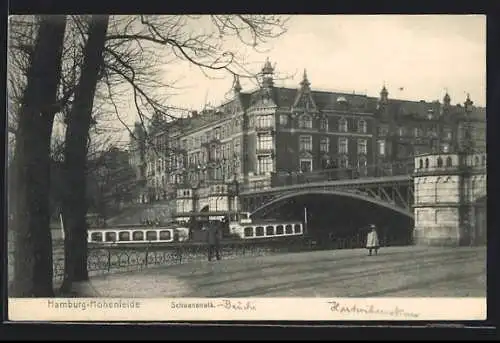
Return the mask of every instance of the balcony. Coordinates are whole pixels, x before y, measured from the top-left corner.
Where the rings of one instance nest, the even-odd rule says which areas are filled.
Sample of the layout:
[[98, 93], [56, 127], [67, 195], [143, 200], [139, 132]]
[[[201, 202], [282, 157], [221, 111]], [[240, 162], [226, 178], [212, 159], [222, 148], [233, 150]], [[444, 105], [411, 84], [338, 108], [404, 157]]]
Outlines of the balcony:
[[259, 155], [273, 155], [275, 150], [274, 149], [273, 147], [257, 147], [256, 150], [256, 154]]
[[255, 126], [255, 131], [259, 133], [273, 133], [275, 132], [275, 128], [274, 125], [263, 125], [259, 126]]

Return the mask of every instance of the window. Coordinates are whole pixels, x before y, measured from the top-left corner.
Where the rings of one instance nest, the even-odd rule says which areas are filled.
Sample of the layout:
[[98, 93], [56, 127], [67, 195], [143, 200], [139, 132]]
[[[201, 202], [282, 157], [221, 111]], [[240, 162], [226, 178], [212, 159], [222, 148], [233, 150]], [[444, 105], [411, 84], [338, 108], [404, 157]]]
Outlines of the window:
[[385, 142], [384, 140], [380, 140], [377, 142], [378, 150], [378, 154], [381, 156], [385, 156], [386, 152], [386, 147]]
[[294, 233], [299, 234], [302, 232], [302, 228], [300, 224], [295, 224], [294, 227]]
[[380, 137], [384, 137], [388, 135], [389, 130], [387, 125], [381, 125], [378, 129], [378, 134]]
[[264, 227], [260, 226], [257, 226], [255, 232], [256, 230], [256, 236], [261, 237], [259, 236], [264, 236]]
[[302, 128], [308, 129], [312, 129], [312, 119], [311, 117], [307, 115], [304, 115], [300, 117], [299, 123], [299, 127]]
[[287, 226], [286, 224], [285, 230], [286, 234], [293, 234], [293, 229], [292, 225], [288, 224]]
[[288, 115], [284, 114], [281, 114], [280, 117], [280, 125], [283, 126], [287, 126], [288, 124]]
[[328, 130], [329, 125], [328, 124], [328, 118], [322, 118], [320, 122], [320, 129], [323, 130]]
[[156, 241], [157, 239], [157, 232], [155, 231], [147, 231], [146, 234], [146, 240], [151, 241]]
[[133, 240], [135, 241], [139, 241], [144, 240], [144, 233], [141, 231], [134, 231], [133, 234]]
[[300, 168], [301, 172], [311, 172], [312, 170], [312, 159], [301, 159], [300, 162]]
[[423, 160], [421, 159], [419, 159], [419, 169], [422, 169], [423, 167]]
[[254, 232], [253, 227], [245, 227], [244, 232], [244, 236], [247, 237], [252, 237], [254, 236]]
[[91, 240], [94, 242], [102, 242], [103, 235], [101, 235], [103, 234], [99, 232], [95, 232], [91, 234]]
[[452, 165], [452, 159], [449, 155], [446, 160], [446, 167], [451, 167]]
[[128, 232], [120, 232], [119, 235], [119, 240], [122, 241], [130, 241], [130, 233]]
[[427, 133], [428, 137], [436, 137], [437, 135], [437, 131], [435, 127], [431, 127], [427, 129]]
[[341, 132], [346, 132], [348, 131], [348, 127], [347, 120], [344, 118], [340, 118], [338, 124], [339, 125], [338, 130]]
[[367, 165], [367, 159], [363, 157], [362, 157], [358, 159], [358, 169], [360, 169], [366, 171]]
[[449, 152], [449, 149], [450, 145], [446, 143], [444, 144], [442, 144], [442, 152], [447, 153]]
[[365, 120], [359, 120], [358, 123], [358, 132], [362, 133], [366, 133], [367, 131], [367, 124]]
[[322, 137], [320, 141], [320, 151], [323, 152], [328, 153], [329, 151], [329, 138], [327, 137]]
[[451, 140], [453, 136], [452, 134], [452, 130], [449, 128], [444, 128], [443, 131], [443, 135], [445, 139], [450, 140]]
[[311, 151], [312, 149], [312, 136], [300, 136], [299, 139], [299, 147], [300, 151]]
[[342, 154], [347, 154], [348, 152], [348, 139], [344, 137], [340, 137], [339, 139], [338, 152]]
[[443, 166], [443, 161], [441, 157], [438, 157], [437, 162], [437, 168], [442, 168]]
[[398, 130], [399, 137], [400, 136], [405, 136], [406, 134], [406, 129], [404, 127], [400, 127]]
[[421, 137], [422, 135], [422, 129], [418, 128], [414, 128], [414, 136], [417, 137]]
[[266, 229], [266, 236], [270, 236], [274, 235], [274, 227], [272, 226], [267, 226]]
[[276, 228], [276, 235], [283, 235], [284, 233], [284, 229], [283, 225], [278, 225]]
[[349, 164], [348, 162], [348, 158], [345, 156], [340, 159], [340, 168], [348, 168]]
[[257, 117], [257, 127], [262, 128], [266, 128], [273, 127], [273, 118], [275, 118], [271, 115], [261, 115]]
[[259, 174], [263, 174], [268, 173], [273, 171], [273, 162], [271, 157], [270, 156], [266, 156], [264, 157], [259, 157], [258, 160], [258, 172]]
[[429, 168], [429, 160], [427, 157], [425, 160], [425, 168]]
[[167, 230], [164, 230], [160, 231], [160, 240], [164, 240], [166, 241], [171, 240], [171, 232]]
[[271, 150], [273, 147], [273, 140], [271, 135], [260, 135], [258, 136], [257, 145], [257, 149], [260, 150]]
[[328, 158], [323, 158], [322, 157], [321, 162], [322, 169], [329, 169], [330, 165], [330, 159]]
[[237, 139], [233, 142], [234, 147], [233, 148], [234, 153], [236, 154], [240, 154], [241, 150], [240, 145], [240, 140], [239, 138]]
[[367, 154], [367, 140], [365, 139], [358, 139], [358, 146], [357, 144], [358, 150], [358, 154]]

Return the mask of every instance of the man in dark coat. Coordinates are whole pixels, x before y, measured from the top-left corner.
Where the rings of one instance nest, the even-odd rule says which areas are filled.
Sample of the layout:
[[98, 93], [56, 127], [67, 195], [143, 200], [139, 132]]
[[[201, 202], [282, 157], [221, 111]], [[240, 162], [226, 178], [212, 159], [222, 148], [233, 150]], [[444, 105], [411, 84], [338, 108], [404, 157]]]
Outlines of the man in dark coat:
[[204, 231], [205, 229], [207, 233], [208, 253], [208, 261], [211, 261], [214, 253], [215, 253], [217, 261], [221, 259], [220, 248], [221, 232], [218, 223], [210, 222], [204, 226]]

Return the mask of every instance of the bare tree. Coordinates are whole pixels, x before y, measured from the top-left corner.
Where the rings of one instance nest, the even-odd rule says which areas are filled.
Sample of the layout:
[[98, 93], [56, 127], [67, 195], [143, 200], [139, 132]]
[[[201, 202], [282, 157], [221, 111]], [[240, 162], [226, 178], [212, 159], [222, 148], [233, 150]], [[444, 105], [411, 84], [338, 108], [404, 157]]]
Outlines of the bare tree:
[[12, 295], [21, 297], [48, 296], [53, 295], [52, 278], [52, 252], [51, 237], [49, 225], [50, 217], [48, 202], [50, 171], [50, 140], [55, 113], [56, 97], [61, 71], [61, 62], [66, 21], [66, 16], [44, 16], [39, 19], [36, 39], [27, 69], [26, 86], [23, 92], [17, 117], [14, 166], [15, 176], [12, 184], [17, 194], [13, 227], [15, 233], [14, 276]]
[[83, 61], [79, 81], [75, 91], [74, 100], [67, 121], [64, 161], [64, 173], [66, 186], [71, 185], [71, 191], [66, 193], [63, 208], [65, 216], [65, 270], [63, 283], [61, 290], [66, 293], [71, 290], [73, 281], [88, 281], [87, 260], [87, 227], [85, 218], [87, 213], [86, 190], [86, 173], [89, 132], [92, 122], [92, 114], [95, 92], [99, 78], [99, 74], [103, 67], [103, 55], [105, 39], [109, 20], [109, 15], [92, 15], [88, 20], [88, 37], [85, 44], [83, 55]]
[[123, 95], [132, 93], [137, 116], [145, 134], [146, 145], [158, 154], [178, 153], [172, 150], [160, 152], [155, 150], [152, 139], [148, 133], [147, 123], [151, 121], [153, 114], [158, 114], [167, 122], [175, 121], [177, 127], [181, 129], [187, 124], [171, 113], [175, 111], [166, 98], [170, 91], [176, 90], [174, 80], [165, 81], [158, 67], [164, 64], [183, 62], [199, 68], [209, 78], [213, 78], [217, 75], [233, 75], [233, 82], [242, 78], [252, 80], [255, 84], [259, 84], [259, 73], [249, 69], [244, 48], [248, 48], [262, 52], [266, 44], [286, 32], [287, 17], [263, 15], [212, 15], [198, 16], [188, 15], [172, 16], [139, 15], [135, 16], [117, 16], [111, 18], [105, 50], [105, 68], [103, 81], [107, 89], [110, 103], [114, 105], [117, 118], [128, 129], [131, 136], [136, 138], [133, 132], [122, 119], [116, 104]]
[[[166, 82], [160, 79], [162, 64], [183, 61], [199, 67], [203, 72], [222, 71], [240, 77], [256, 79], [256, 74], [246, 69], [242, 58], [238, 58], [239, 47], [224, 45], [229, 37], [235, 37], [245, 45], [255, 49], [268, 40], [275, 38], [284, 33], [285, 20], [278, 16], [223, 16], [134, 16], [114, 17], [108, 22], [108, 16], [92, 16], [72, 17], [72, 23], [81, 36], [73, 47], [84, 46], [80, 54], [78, 49], [73, 50], [72, 64], [62, 63], [69, 68], [70, 82], [61, 82], [59, 109], [66, 104], [65, 124], [67, 124], [64, 148], [65, 182], [66, 188], [72, 187], [72, 192], [66, 195], [64, 205], [66, 238], [65, 245], [66, 262], [63, 290], [70, 291], [72, 282], [87, 280], [86, 231], [85, 215], [87, 210], [85, 195], [85, 180], [89, 135], [89, 131], [94, 121], [96, 93], [107, 91], [107, 98], [118, 120], [125, 124], [117, 105], [127, 91], [132, 91], [136, 112], [144, 128], [150, 113], [158, 113], [175, 121], [164, 95], [166, 89], [173, 89], [173, 81]], [[201, 22], [207, 30], [199, 30]]]

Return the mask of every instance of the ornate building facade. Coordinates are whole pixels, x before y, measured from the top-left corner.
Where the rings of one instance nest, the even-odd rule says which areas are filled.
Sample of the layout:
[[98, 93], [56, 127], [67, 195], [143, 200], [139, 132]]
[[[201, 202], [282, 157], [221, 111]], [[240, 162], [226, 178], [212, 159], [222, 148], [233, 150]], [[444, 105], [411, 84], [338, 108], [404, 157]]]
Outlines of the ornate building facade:
[[233, 188], [237, 185], [240, 190], [272, 187], [276, 176], [305, 174], [332, 168], [355, 168], [361, 175], [372, 165], [391, 165], [395, 161], [412, 161], [415, 154], [430, 152], [453, 152], [457, 147], [460, 130], [460, 114], [467, 110], [474, 115], [479, 143], [485, 145], [484, 134], [485, 121], [484, 110], [473, 107], [468, 97], [465, 106], [452, 106], [448, 95], [440, 102], [417, 102], [391, 99], [385, 85], [378, 98], [365, 95], [314, 90], [305, 72], [297, 88], [276, 87], [274, 83], [274, 68], [267, 60], [260, 74], [260, 88], [245, 93], [237, 79], [233, 88], [233, 98], [215, 109], [192, 113], [189, 117], [166, 123], [150, 137], [150, 144], [143, 143], [145, 134], [138, 125], [131, 144], [131, 161], [136, 167], [138, 178], [144, 179], [144, 190], [137, 201], [144, 202], [175, 198], [177, 213], [206, 210], [225, 211], [238, 208], [238, 199]]

